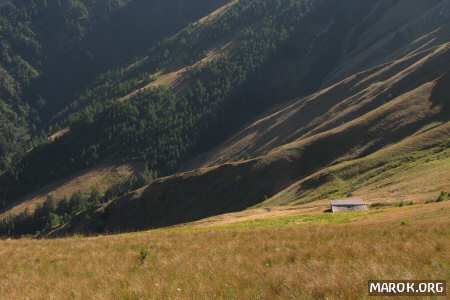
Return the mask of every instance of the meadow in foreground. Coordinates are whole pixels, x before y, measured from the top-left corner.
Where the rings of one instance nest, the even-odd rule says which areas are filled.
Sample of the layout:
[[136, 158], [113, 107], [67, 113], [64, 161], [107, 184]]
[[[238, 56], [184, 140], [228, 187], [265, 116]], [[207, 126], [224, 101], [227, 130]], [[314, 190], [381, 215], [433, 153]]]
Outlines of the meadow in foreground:
[[350, 213], [348, 217], [323, 217], [324, 213], [295, 217], [289, 217], [203, 229], [187, 227], [152, 231], [136, 234], [126, 234], [86, 238], [76, 237], [62, 239], [40, 240], [25, 239], [0, 241], [0, 299], [325, 299], [344, 299], [367, 298], [367, 279], [450, 279], [450, 201], [445, 202], [372, 210], [365, 213]]

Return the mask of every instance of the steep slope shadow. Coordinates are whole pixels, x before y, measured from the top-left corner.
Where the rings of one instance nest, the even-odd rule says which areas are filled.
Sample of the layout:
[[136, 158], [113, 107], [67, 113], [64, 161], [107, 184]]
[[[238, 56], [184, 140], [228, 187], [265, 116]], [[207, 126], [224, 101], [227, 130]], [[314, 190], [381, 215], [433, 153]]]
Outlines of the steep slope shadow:
[[450, 30], [450, 2], [443, 0], [429, 1], [413, 0], [411, 1], [378, 1], [371, 11], [360, 24], [356, 24], [352, 31], [346, 36], [340, 60], [324, 81], [322, 87], [335, 83], [341, 79], [357, 72], [363, 67], [367, 68], [391, 61], [400, 59], [406, 55], [431, 47], [436, 46], [448, 41]]
[[430, 100], [434, 105], [443, 107], [442, 112], [442, 120], [446, 120], [450, 114], [450, 71], [442, 76], [437, 82], [430, 97]]
[[417, 53], [354, 75], [332, 86], [307, 97], [295, 100], [278, 111], [265, 116], [241, 130], [229, 139], [209, 152], [185, 164], [183, 170], [195, 169], [241, 159], [245, 156], [253, 157], [265, 154], [279, 146], [326, 131], [352, 120], [427, 82], [436, 79], [447, 71], [447, 63], [450, 59], [449, 42], [445, 44], [427, 49]]

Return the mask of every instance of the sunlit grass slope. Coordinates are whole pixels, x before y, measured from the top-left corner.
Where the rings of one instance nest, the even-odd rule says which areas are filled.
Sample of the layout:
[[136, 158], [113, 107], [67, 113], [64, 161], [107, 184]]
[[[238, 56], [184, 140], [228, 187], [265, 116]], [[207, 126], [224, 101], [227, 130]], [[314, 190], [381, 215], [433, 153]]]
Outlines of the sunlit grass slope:
[[78, 237], [48, 240], [35, 240], [25, 239], [0, 241], [0, 298], [5, 299], [325, 299], [346, 299], [367, 298], [367, 279], [450, 279], [450, 201], [445, 202], [375, 209], [369, 211], [337, 214], [319, 213], [306, 215], [272, 218], [207, 228], [186, 226], [138, 233], [88, 238]]

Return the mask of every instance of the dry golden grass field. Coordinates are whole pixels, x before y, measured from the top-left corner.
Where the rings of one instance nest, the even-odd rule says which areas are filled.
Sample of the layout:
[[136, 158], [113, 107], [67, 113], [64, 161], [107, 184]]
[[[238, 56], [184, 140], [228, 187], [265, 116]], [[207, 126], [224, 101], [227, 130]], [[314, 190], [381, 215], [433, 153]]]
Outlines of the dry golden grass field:
[[373, 208], [368, 211], [333, 214], [321, 212], [306, 214], [273, 217], [230, 224], [205, 227], [189, 225], [136, 233], [85, 238], [81, 236], [61, 239], [25, 239], [0, 241], [0, 299], [363, 299], [367, 298], [367, 279], [450, 279], [450, 201], [435, 203]]

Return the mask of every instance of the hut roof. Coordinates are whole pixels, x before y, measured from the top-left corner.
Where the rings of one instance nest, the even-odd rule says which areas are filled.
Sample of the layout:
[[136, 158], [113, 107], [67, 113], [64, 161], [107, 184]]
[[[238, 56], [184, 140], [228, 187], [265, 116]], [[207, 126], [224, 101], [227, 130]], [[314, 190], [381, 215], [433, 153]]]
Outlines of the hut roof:
[[366, 203], [361, 199], [353, 199], [349, 200], [331, 200], [331, 205], [334, 206], [353, 206], [366, 205]]

